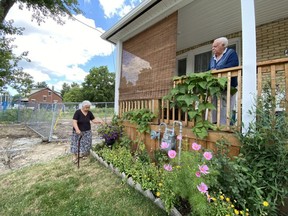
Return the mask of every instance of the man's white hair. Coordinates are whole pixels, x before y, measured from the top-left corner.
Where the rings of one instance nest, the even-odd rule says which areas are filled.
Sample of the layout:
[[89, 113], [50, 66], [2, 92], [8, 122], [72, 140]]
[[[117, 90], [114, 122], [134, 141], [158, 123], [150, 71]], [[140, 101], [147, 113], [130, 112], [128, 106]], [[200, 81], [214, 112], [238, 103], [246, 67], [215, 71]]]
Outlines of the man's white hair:
[[225, 37], [219, 37], [221, 38], [217, 38], [216, 40], [221, 42], [224, 46], [226, 49], [228, 46], [228, 39]]
[[87, 106], [91, 106], [91, 102], [87, 100], [84, 100], [81, 105], [83, 106], [81, 107]]

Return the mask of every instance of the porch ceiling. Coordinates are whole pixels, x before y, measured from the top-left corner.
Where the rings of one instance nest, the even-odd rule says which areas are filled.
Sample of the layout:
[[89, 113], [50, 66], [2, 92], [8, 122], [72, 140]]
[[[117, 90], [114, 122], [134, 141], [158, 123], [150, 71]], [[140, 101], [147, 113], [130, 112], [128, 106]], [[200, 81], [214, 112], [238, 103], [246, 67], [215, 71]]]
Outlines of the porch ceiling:
[[[177, 44], [177, 51], [199, 44], [209, 41], [221, 36], [236, 32], [241, 31], [241, 0], [219, 0], [215, 1], [207, 0], [195, 0], [178, 11], [178, 21]], [[288, 1], [284, 0], [255, 0], [255, 4], [256, 26], [273, 21], [281, 18], [288, 17]]]

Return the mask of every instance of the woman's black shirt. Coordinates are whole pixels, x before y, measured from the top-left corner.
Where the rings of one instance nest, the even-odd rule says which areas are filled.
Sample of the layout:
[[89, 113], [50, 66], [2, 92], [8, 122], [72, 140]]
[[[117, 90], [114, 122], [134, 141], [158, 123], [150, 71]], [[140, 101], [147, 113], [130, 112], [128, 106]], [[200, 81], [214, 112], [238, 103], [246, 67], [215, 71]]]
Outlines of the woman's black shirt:
[[[91, 121], [95, 118], [91, 111], [88, 111], [87, 115], [85, 116], [80, 109], [78, 110], [74, 113], [73, 120], [77, 120], [77, 124], [80, 131], [86, 131], [91, 130], [91, 126], [90, 121]], [[73, 129], [75, 132], [74, 126]]]

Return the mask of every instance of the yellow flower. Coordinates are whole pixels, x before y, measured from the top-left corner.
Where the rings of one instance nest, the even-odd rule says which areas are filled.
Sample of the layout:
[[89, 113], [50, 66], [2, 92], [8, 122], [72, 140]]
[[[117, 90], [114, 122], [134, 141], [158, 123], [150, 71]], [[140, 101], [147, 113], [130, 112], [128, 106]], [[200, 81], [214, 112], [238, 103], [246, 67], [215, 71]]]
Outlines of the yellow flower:
[[230, 198], [227, 197], [226, 200], [228, 202], [230, 202]]
[[246, 212], [249, 212], [249, 209], [246, 209]]
[[161, 183], [158, 184], [160, 188], [162, 186], [164, 185]]
[[249, 213], [246, 213], [246, 216], [249, 216]]
[[216, 198], [213, 197], [211, 198], [215, 203], [216, 199]]
[[182, 167], [178, 165], [175, 167], [178, 168], [178, 169]]
[[232, 203], [231, 207], [234, 208], [234, 205]]
[[240, 214], [243, 215], [243, 211], [240, 211]]
[[228, 215], [224, 215], [226, 216], [230, 216], [229, 213]]
[[237, 215], [239, 215], [239, 211], [236, 209], [234, 209], [234, 213]]
[[160, 192], [157, 192], [156, 195], [158, 198], [160, 196]]
[[221, 200], [224, 200], [224, 196], [222, 194], [220, 197]]
[[269, 203], [266, 201], [264, 201], [263, 204], [265, 207], [269, 206]]

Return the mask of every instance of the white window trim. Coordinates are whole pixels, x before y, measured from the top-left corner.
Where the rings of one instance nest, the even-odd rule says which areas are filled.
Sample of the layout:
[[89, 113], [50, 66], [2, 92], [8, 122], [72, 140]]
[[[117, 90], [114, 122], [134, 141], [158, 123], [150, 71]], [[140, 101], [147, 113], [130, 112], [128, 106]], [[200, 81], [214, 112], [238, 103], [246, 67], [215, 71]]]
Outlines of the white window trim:
[[[177, 56], [176, 58], [177, 62], [176, 67], [176, 74], [178, 74], [178, 60], [180, 60], [186, 58], [187, 58], [186, 73], [186, 74], [193, 73], [194, 73], [194, 63], [195, 55], [196, 55], [210, 51], [211, 51], [212, 44], [208, 44], [203, 46], [187, 52]], [[238, 55], [239, 63], [241, 63], [241, 55], [242, 57], [241, 50], [241, 39], [242, 38], [239, 37], [235, 38], [229, 39], [229, 44], [227, 45], [231, 45], [236, 44], [236, 51]]]

